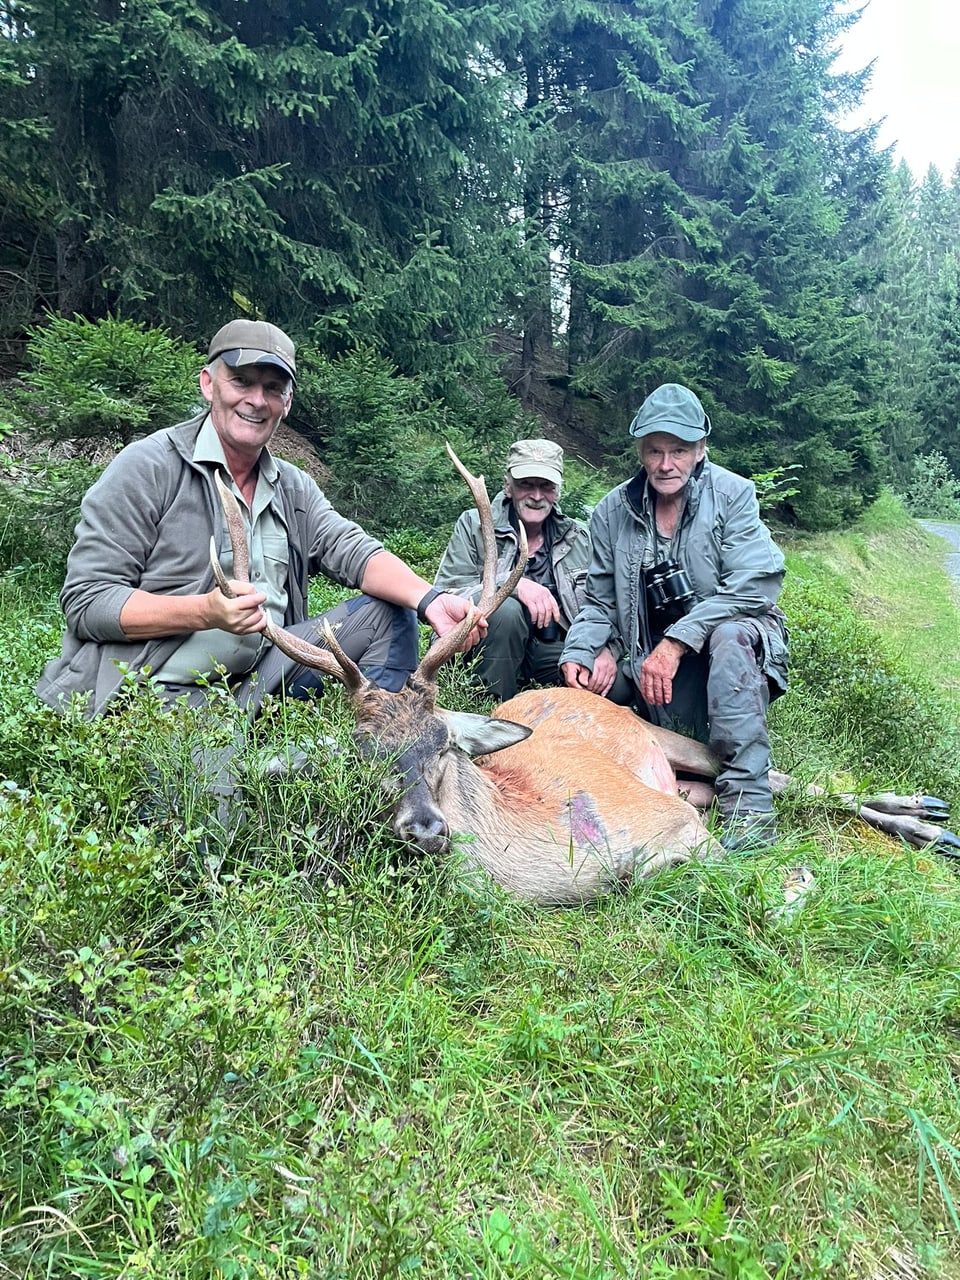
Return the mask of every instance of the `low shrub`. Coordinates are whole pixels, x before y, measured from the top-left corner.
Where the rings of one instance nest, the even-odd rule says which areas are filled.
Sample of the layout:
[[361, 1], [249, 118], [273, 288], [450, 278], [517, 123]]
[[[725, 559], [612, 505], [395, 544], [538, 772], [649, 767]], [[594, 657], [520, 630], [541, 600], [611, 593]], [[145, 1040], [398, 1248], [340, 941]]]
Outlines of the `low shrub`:
[[197, 380], [201, 357], [196, 348], [163, 331], [113, 317], [93, 322], [80, 317], [52, 316], [46, 324], [31, 329], [27, 349], [29, 367], [22, 375], [25, 386], [13, 393], [13, 404], [25, 425], [38, 439], [50, 441], [103, 438], [124, 444], [134, 438], [187, 417], [200, 399]]

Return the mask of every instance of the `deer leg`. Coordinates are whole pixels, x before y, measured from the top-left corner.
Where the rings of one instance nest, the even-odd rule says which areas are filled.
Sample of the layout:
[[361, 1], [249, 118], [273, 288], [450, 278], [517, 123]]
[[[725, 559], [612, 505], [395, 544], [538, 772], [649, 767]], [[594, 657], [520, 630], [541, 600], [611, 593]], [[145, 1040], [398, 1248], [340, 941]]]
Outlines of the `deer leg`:
[[960, 859], [960, 836], [913, 816], [883, 812], [864, 804], [856, 810], [859, 817], [870, 825], [891, 835], [898, 836], [913, 846], [919, 848], [929, 848], [945, 857]]
[[677, 784], [680, 795], [696, 808], [703, 812], [709, 809], [716, 797], [715, 790], [712, 783], [693, 779], [679, 779]]
[[864, 798], [862, 804], [880, 813], [904, 814], [929, 821], [941, 823], [949, 819], [949, 805], [939, 798], [923, 795], [902, 796], [892, 793], [882, 793], [877, 795]]
[[[960, 859], [960, 838], [954, 833], [936, 826], [934, 822], [945, 821], [949, 815], [949, 806], [939, 798], [922, 795], [900, 796], [886, 792], [871, 798], [865, 798], [849, 793], [835, 793], [813, 784], [803, 787], [803, 794], [810, 797], [828, 798], [876, 829], [900, 838], [917, 848], [929, 848], [946, 857]], [[789, 775], [771, 771], [771, 785], [775, 794], [781, 794], [795, 783]]]

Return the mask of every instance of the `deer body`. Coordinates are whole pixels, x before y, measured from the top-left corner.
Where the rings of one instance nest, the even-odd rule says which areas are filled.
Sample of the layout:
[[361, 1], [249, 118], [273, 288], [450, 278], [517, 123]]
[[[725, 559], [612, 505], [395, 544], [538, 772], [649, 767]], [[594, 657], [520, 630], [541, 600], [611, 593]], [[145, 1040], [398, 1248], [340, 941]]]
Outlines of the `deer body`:
[[591, 901], [610, 892], [617, 885], [702, 856], [717, 856], [723, 851], [707, 830], [696, 810], [678, 795], [675, 775], [660, 745], [631, 712], [581, 690], [555, 689], [523, 693], [497, 709], [496, 716], [534, 729], [526, 739], [473, 763], [459, 751], [445, 760], [436, 799], [452, 831], [470, 835], [461, 850], [466, 863], [479, 866], [508, 891], [525, 900], [541, 904], [571, 904]]

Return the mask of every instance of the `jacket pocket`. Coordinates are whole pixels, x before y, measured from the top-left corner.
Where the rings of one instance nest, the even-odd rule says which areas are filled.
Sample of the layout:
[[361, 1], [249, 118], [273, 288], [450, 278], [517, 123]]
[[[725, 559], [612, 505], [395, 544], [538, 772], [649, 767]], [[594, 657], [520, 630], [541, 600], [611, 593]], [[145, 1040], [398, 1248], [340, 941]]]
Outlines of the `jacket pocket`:
[[569, 629], [586, 600], [586, 590], [587, 570], [582, 570], [573, 574], [557, 573], [557, 592], [565, 626]]
[[761, 632], [763, 643], [763, 655], [761, 667], [771, 686], [771, 701], [786, 692], [788, 684], [788, 633], [784, 614], [778, 607], [774, 607], [762, 620]]

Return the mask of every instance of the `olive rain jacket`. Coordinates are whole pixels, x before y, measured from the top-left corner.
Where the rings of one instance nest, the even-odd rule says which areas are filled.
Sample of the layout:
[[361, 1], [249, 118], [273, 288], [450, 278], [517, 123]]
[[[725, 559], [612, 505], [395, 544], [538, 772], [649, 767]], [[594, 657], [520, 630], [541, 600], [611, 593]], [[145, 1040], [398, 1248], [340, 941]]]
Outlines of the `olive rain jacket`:
[[[784, 557], [761, 520], [753, 483], [704, 459], [691, 478], [678, 534], [678, 557], [692, 584], [695, 599], [687, 614], [667, 628], [665, 634], [699, 653], [713, 629], [722, 621], [738, 616], [762, 619], [764, 650], [760, 665], [776, 694], [787, 689], [787, 636], [782, 612], [776, 606], [785, 571]], [[597, 506], [589, 522], [593, 551], [586, 587], [586, 601], [567, 636], [560, 663], [574, 661], [592, 670], [597, 655], [607, 645], [637, 683], [641, 664], [652, 648], [643, 571], [644, 553], [656, 540], [654, 497], [642, 468], [637, 476], [608, 493]]]
[[[135, 589], [172, 595], [208, 593], [215, 585], [210, 559], [210, 540], [213, 533], [221, 557], [231, 549], [213, 479], [214, 467], [193, 461], [194, 449], [206, 412], [129, 444], [113, 460], [85, 496], [60, 600], [67, 622], [61, 656], [46, 665], [36, 691], [41, 700], [57, 709], [75, 693], [92, 692], [85, 714], [99, 715], [124, 680], [118, 662], [139, 679], [145, 666], [157, 671], [183, 640], [182, 635], [130, 642], [119, 625], [122, 607]], [[358, 588], [368, 560], [384, 548], [357, 525], [338, 514], [313, 479], [294, 466], [274, 458], [279, 473], [271, 503], [272, 512], [287, 530], [289, 541], [285, 627], [306, 619], [308, 578], [319, 571], [346, 587]]]
[[[586, 524], [566, 516], [555, 506], [550, 518], [554, 522], [551, 561], [557, 588], [563, 629], [570, 628], [582, 602], [587, 570], [590, 560], [590, 536]], [[443, 591], [453, 592], [478, 601], [481, 592], [484, 551], [478, 511], [474, 509], [463, 512], [458, 519], [440, 562], [434, 585]], [[496, 583], [498, 587], [507, 579], [516, 562], [519, 549], [518, 533], [510, 521], [510, 501], [502, 491], [491, 503], [497, 550]]]

